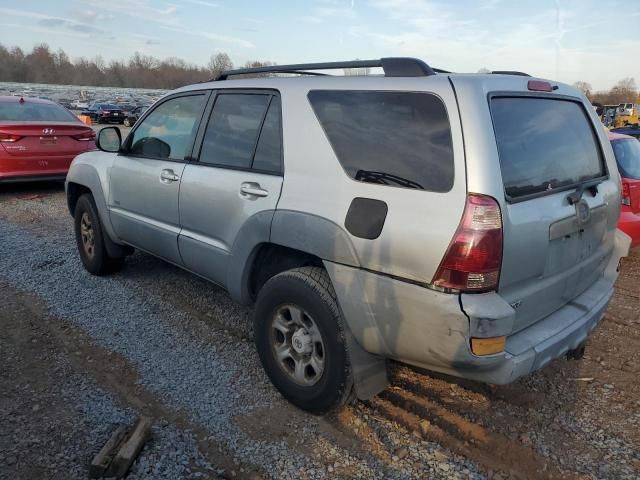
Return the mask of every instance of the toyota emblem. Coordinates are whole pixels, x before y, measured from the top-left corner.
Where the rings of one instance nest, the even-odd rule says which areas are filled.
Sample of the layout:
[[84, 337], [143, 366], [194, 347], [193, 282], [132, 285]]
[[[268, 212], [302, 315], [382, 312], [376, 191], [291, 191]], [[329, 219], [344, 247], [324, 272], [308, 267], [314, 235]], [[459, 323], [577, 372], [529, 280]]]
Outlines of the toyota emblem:
[[583, 198], [575, 205], [576, 211], [576, 215], [580, 224], [584, 224], [588, 222], [591, 216], [590, 208], [587, 202]]
[[55, 133], [55, 129], [51, 128], [45, 128], [42, 130], [42, 134], [45, 135], [53, 135]]

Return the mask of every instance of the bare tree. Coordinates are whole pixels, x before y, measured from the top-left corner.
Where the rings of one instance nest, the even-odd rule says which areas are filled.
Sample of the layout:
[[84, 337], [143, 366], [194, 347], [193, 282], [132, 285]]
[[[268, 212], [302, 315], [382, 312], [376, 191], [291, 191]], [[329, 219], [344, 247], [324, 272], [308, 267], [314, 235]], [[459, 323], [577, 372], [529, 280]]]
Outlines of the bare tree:
[[212, 55], [208, 64], [208, 69], [212, 78], [214, 79], [218, 77], [223, 71], [229, 70], [233, 68], [233, 64], [229, 56], [225, 52], [221, 52], [214, 55]]
[[583, 81], [578, 81], [573, 84], [573, 86], [579, 90], [586, 96], [591, 99], [592, 87], [588, 82]]

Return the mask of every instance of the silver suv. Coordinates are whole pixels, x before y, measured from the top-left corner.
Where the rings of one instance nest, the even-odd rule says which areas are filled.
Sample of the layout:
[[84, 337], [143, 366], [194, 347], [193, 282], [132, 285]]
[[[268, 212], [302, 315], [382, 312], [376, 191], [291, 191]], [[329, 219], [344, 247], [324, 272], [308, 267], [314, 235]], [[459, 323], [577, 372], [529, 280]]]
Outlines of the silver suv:
[[[386, 358], [449, 374], [496, 384], [508, 383], [564, 355], [579, 357], [590, 332], [598, 325], [611, 297], [621, 257], [628, 253], [630, 239], [616, 228], [620, 205], [620, 179], [608, 139], [587, 99], [574, 88], [511, 71], [468, 75], [435, 70], [416, 58], [386, 58], [381, 60], [280, 66], [226, 72], [215, 81], [180, 88], [163, 97], [142, 116], [123, 143], [117, 126], [101, 130], [95, 151], [76, 157], [67, 177], [66, 190], [81, 259], [87, 270], [99, 276], [119, 269], [135, 247], [223, 286], [236, 301], [254, 305], [254, 336], [260, 359], [271, 381], [289, 401], [311, 412], [325, 412], [353, 398], [369, 399], [387, 386]], [[384, 75], [321, 75], [321, 70], [381, 68]]]

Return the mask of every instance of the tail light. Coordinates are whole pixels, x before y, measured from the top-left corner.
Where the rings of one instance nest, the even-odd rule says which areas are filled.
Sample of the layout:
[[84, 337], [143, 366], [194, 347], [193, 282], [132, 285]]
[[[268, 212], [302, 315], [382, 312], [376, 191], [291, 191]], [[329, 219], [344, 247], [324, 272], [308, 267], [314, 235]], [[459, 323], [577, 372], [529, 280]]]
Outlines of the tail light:
[[629, 185], [626, 181], [622, 181], [622, 202], [621, 200], [622, 205], [631, 206], [631, 198]]
[[432, 281], [433, 286], [469, 292], [479, 292], [497, 289], [502, 260], [503, 232], [500, 208], [496, 200], [491, 197], [475, 194], [468, 194], [463, 217], [451, 243]]
[[550, 92], [554, 91], [552, 85], [548, 82], [536, 80], [532, 80], [528, 81], [528, 90], [533, 91]]
[[19, 135], [2, 132], [0, 132], [0, 142], [15, 142], [23, 138], [23, 136]]
[[94, 141], [96, 136], [96, 134], [94, 130], [88, 130], [80, 134], [73, 135], [72, 138], [79, 141]]

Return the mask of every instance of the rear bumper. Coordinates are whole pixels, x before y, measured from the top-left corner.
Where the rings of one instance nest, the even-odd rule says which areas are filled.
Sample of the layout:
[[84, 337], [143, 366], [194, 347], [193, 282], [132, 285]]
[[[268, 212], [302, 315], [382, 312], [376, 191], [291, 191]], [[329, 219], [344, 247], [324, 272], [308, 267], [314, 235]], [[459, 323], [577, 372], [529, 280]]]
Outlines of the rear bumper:
[[472, 369], [453, 374], [493, 384], [506, 384], [543, 367], [553, 360], [564, 355], [570, 350], [578, 348], [601, 321], [613, 293], [613, 282], [602, 276], [592, 287], [557, 311], [527, 328], [507, 338], [505, 352], [492, 358], [476, 357], [478, 364], [485, 364], [477, 369]]
[[458, 295], [441, 293], [356, 268], [325, 262], [347, 324], [358, 343], [368, 352], [439, 372], [494, 384], [505, 384], [540, 368], [583, 343], [594, 328], [598, 325], [611, 298], [620, 258], [628, 253], [630, 239], [618, 231], [611, 259], [604, 273], [592, 286], [563, 307], [527, 328], [509, 336], [504, 353], [488, 356], [475, 356], [470, 349], [471, 331], [474, 336], [494, 336], [502, 330], [511, 329], [513, 310], [497, 293], [474, 295]]

